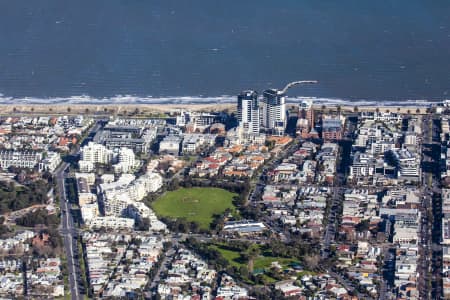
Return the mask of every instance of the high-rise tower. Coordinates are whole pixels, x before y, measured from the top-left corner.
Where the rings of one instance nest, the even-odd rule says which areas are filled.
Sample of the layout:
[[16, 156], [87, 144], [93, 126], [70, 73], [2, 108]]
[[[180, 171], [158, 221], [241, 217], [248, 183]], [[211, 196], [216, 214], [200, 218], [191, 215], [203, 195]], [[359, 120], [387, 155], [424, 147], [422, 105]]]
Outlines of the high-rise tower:
[[287, 121], [285, 100], [286, 98], [284, 91], [280, 91], [276, 89], [268, 89], [263, 92], [263, 99], [261, 103], [261, 124], [266, 130], [270, 130], [273, 134], [282, 135], [283, 136]]
[[238, 101], [237, 110], [239, 125], [243, 130], [244, 133], [259, 133], [260, 127], [260, 115], [258, 97], [257, 93], [254, 91], [248, 90], [250, 91], [244, 91], [238, 95]]

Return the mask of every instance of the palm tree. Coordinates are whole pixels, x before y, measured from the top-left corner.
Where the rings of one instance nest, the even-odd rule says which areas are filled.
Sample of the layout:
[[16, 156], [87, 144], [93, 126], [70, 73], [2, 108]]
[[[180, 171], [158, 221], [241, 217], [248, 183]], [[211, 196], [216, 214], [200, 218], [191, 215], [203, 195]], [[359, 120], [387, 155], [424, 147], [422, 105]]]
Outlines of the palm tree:
[[358, 112], [359, 108], [358, 110], [358, 106], [354, 106], [353, 110], [354, 112]]
[[71, 107], [67, 107], [67, 112], [70, 113], [71, 111]]

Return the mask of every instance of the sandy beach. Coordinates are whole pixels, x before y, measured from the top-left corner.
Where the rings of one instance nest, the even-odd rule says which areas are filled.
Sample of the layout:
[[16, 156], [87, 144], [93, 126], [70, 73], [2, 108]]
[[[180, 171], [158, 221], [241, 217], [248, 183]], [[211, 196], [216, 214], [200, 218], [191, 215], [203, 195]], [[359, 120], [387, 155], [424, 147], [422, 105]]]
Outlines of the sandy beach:
[[[206, 104], [108, 104], [100, 105], [96, 104], [92, 105], [80, 104], [62, 104], [52, 105], [34, 104], [14, 105], [0, 104], [0, 114], [4, 115], [15, 114], [88, 114], [104, 115], [108, 114], [131, 115], [148, 115], [157, 114], [174, 111], [182, 109], [187, 110], [205, 112], [210, 112], [227, 111], [231, 112], [236, 111], [236, 104], [232, 103], [216, 104], [218, 103], [210, 103]], [[360, 106], [342, 105], [340, 108], [342, 112], [348, 112], [363, 111], [374, 111], [378, 109], [381, 112], [393, 112], [405, 114], [422, 114], [426, 112], [427, 108], [423, 106], [403, 106], [405, 105], [397, 106], [388, 105], [372, 106]], [[315, 110], [327, 112], [337, 111], [338, 105], [319, 105], [313, 105]], [[295, 108], [298, 104], [288, 103], [286, 108]]]

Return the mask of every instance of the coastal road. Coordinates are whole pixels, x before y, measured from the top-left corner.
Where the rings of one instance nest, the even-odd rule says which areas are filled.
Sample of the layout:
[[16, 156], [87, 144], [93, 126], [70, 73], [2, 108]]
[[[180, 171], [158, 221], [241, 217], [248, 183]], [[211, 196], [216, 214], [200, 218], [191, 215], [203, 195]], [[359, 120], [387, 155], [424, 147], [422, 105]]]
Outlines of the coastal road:
[[68, 272], [69, 272], [68, 276], [70, 288], [71, 298], [73, 300], [84, 299], [80, 292], [80, 286], [82, 286], [79, 266], [77, 242], [75, 238], [77, 237], [77, 231], [74, 225], [71, 213], [71, 208], [67, 198], [65, 187], [65, 173], [69, 166], [69, 163], [63, 162], [57, 169], [55, 173], [57, 183], [60, 202], [61, 216], [61, 232], [63, 236], [65, 253], [67, 258]]

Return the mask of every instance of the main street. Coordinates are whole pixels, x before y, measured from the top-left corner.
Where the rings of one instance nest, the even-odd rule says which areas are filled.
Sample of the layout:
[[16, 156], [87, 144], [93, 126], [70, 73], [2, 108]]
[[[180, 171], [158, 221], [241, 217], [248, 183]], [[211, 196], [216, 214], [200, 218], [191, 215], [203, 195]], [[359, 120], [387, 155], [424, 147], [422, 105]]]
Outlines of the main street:
[[73, 218], [71, 214], [71, 208], [67, 198], [65, 187], [65, 177], [69, 164], [64, 161], [57, 169], [55, 173], [60, 202], [61, 214], [61, 232], [63, 236], [65, 253], [67, 258], [68, 274], [69, 283], [70, 287], [71, 299], [76, 300], [83, 298], [80, 292], [81, 281], [81, 277], [78, 258], [79, 257], [76, 236], [77, 238], [77, 232], [73, 222]]
[[434, 120], [440, 119], [431, 115], [427, 115], [423, 120], [422, 126], [423, 130], [422, 185], [423, 203], [421, 211], [422, 212], [421, 241], [419, 248], [419, 252], [421, 256], [419, 260], [419, 272], [421, 276], [419, 283], [421, 299], [438, 299], [442, 297], [441, 269], [442, 255], [442, 247], [440, 243], [441, 230], [440, 226], [441, 218], [439, 214], [441, 205], [440, 197], [439, 178], [440, 145], [437, 125], [439, 122], [435, 123]]
[[[60, 202], [61, 218], [61, 226], [60, 231], [63, 237], [64, 247], [67, 261], [68, 273], [68, 277], [70, 288], [71, 299], [74, 300], [83, 299], [83, 294], [85, 294], [80, 268], [79, 256], [77, 238], [78, 240], [78, 230], [74, 224], [71, 209], [71, 204], [66, 194], [65, 183], [66, 175], [69, 169], [70, 165], [68, 162], [63, 162], [56, 170], [54, 175], [56, 180], [57, 188]], [[97, 121], [87, 133], [86, 138], [82, 143], [84, 144], [91, 140], [97, 131], [101, 128], [101, 123]], [[71, 156], [78, 156], [79, 152], [79, 144], [70, 153]]]
[[328, 258], [330, 253], [330, 247], [335, 241], [336, 233], [338, 229], [338, 219], [342, 212], [342, 203], [344, 195], [348, 165], [350, 161], [350, 153], [349, 149], [345, 149], [345, 143], [353, 143], [353, 135], [356, 125], [356, 119], [351, 122], [346, 122], [344, 136], [349, 137], [346, 141], [341, 141], [338, 164], [336, 167], [336, 176], [332, 188], [331, 198], [329, 202], [329, 211], [327, 217], [327, 221], [325, 229], [321, 255], [323, 259]]

